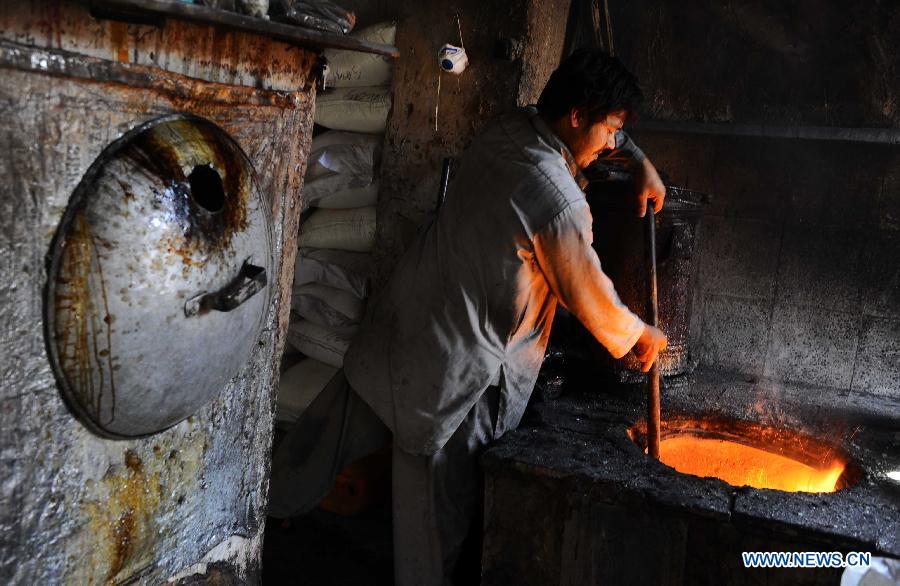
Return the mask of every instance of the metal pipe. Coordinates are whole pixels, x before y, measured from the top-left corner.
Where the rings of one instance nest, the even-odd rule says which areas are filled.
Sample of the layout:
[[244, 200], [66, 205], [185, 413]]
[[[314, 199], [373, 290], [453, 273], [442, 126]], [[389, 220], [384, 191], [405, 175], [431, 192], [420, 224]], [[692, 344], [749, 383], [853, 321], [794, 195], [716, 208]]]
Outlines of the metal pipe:
[[733, 136], [841, 141], [879, 144], [900, 145], [900, 129], [878, 128], [803, 126], [771, 126], [760, 124], [726, 124], [691, 122], [641, 121], [634, 131], [686, 133]]
[[[647, 422], [648, 454], [655, 459], [659, 459], [660, 443], [661, 410], [660, 401], [660, 376], [657, 356], [649, 372], [648, 381], [648, 407]], [[653, 209], [653, 202], [648, 201], [647, 215], [647, 223], [646, 242], [649, 249], [648, 267], [650, 295], [649, 294], [648, 311], [651, 326], [658, 327], [658, 307], [656, 261], [655, 215]]]
[[439, 187], [438, 199], [435, 211], [437, 213], [443, 205], [445, 199], [449, 181], [451, 163], [452, 159], [448, 157], [443, 159], [442, 173], [441, 175]]

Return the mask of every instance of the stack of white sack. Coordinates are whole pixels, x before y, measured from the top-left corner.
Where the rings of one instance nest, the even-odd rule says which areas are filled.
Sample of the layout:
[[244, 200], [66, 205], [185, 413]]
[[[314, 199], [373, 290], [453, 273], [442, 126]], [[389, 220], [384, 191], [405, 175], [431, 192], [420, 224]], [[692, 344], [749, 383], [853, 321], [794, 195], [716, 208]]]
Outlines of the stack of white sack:
[[[344, 354], [357, 330], [365, 309], [365, 302], [370, 290], [371, 280], [372, 256], [370, 252], [357, 252], [345, 249], [299, 248], [295, 263], [295, 275], [291, 301], [292, 321], [288, 330], [287, 341], [290, 346], [307, 357], [337, 368], [342, 367]], [[331, 236], [329, 242], [338, 248], [360, 241], [359, 235], [344, 231], [344, 239]], [[319, 214], [331, 210], [317, 210], [313, 215]]]
[[[333, 248], [300, 247], [295, 262], [295, 277], [292, 292], [291, 308], [294, 319], [288, 329], [288, 343], [295, 349], [305, 355], [336, 367], [342, 367], [344, 354], [357, 329], [365, 309], [365, 302], [370, 290], [372, 259], [370, 241], [374, 241], [374, 205], [371, 209], [371, 234], [361, 236], [355, 227], [348, 228], [339, 223], [333, 225], [331, 234], [313, 222], [317, 215], [338, 210], [316, 210], [306, 224], [313, 224], [312, 233], [316, 238], [306, 238], [302, 227], [300, 242], [324, 242]], [[370, 243], [365, 246], [356, 246], [365, 240]]]
[[[316, 97], [315, 123], [331, 129], [367, 133], [383, 133], [391, 106], [390, 85], [392, 74], [392, 58], [379, 55], [351, 51], [327, 49], [324, 53], [327, 63], [324, 80], [325, 90]], [[365, 41], [393, 45], [395, 40], [396, 25], [392, 21], [371, 26], [352, 33], [352, 37]]]
[[313, 140], [303, 194], [304, 206], [310, 208], [303, 215], [298, 236], [299, 249], [295, 265], [292, 309], [298, 320], [291, 325], [289, 340], [294, 348], [306, 355], [338, 367], [342, 365], [343, 355], [361, 319], [369, 287], [372, 258], [371, 252], [375, 244], [377, 183], [375, 177], [382, 136], [343, 132], [325, 132]]
[[276, 418], [283, 426], [297, 419], [343, 364], [343, 358], [363, 316], [372, 276], [372, 251], [375, 241], [378, 182], [376, 175], [383, 136], [333, 131], [318, 135], [313, 141], [304, 183], [303, 200], [304, 211], [298, 236], [299, 248], [295, 263], [291, 305], [292, 318], [287, 337], [289, 347], [303, 355], [302, 359], [282, 375]]
[[300, 248], [295, 261], [294, 288], [312, 283], [319, 283], [354, 294], [357, 298], [364, 299], [368, 297], [370, 290], [372, 263], [371, 254], [339, 250], [321, 249], [308, 249]]
[[[315, 136], [311, 146], [303, 190], [303, 215], [300, 227], [291, 306], [292, 315], [287, 338], [289, 347], [303, 355], [303, 359], [283, 373], [276, 419], [283, 424], [296, 420], [337, 372], [362, 317], [370, 289], [373, 247], [375, 242], [376, 216], [375, 208], [379, 186], [377, 175], [385, 126], [390, 105], [391, 58], [350, 51], [326, 50], [325, 90], [317, 96], [315, 122], [331, 130]], [[384, 23], [360, 30], [352, 36], [372, 42], [394, 44], [395, 23]]]

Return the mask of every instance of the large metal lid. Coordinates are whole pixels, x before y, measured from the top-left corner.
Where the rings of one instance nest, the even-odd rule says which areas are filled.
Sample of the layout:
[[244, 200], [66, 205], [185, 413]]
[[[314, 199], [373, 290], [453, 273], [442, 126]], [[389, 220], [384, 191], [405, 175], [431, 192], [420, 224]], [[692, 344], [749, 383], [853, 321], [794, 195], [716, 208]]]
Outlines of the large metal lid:
[[65, 400], [93, 431], [112, 436], [138, 436], [158, 432], [188, 417], [221, 390], [248, 360], [258, 337], [269, 303], [270, 289], [264, 286], [273, 266], [269, 210], [254, 181], [252, 165], [235, 141], [211, 122], [196, 117], [170, 116], [142, 125], [108, 147], [93, 164], [74, 193], [50, 249], [50, 265], [44, 303], [45, 333], [50, 359]]

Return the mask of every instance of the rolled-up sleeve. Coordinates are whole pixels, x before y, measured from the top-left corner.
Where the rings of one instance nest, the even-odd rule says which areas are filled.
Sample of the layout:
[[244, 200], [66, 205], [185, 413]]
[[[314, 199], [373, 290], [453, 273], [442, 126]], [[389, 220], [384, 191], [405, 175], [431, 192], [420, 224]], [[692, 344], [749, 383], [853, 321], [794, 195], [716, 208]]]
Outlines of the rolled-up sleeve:
[[587, 202], [572, 203], [534, 236], [534, 243], [536, 260], [550, 287], [559, 300], [594, 336], [616, 359], [624, 356], [637, 341], [643, 331], [643, 322], [623, 304], [615, 290], [612, 282], [601, 269], [600, 261], [592, 246], [591, 216]]
[[631, 168], [642, 162], [647, 157], [644, 153], [624, 131], [621, 131], [616, 134], [616, 145], [614, 149], [608, 150], [601, 153], [598, 158], [600, 161], [611, 164]]

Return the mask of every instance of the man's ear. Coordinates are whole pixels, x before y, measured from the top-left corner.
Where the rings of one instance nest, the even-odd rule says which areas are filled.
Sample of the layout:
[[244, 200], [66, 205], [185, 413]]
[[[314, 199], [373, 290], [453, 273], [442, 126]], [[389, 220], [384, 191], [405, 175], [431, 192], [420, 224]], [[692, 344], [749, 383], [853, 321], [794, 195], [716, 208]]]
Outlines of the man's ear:
[[569, 112], [569, 123], [572, 128], [578, 128], [582, 126], [584, 121], [583, 109], [578, 107], [573, 107]]

